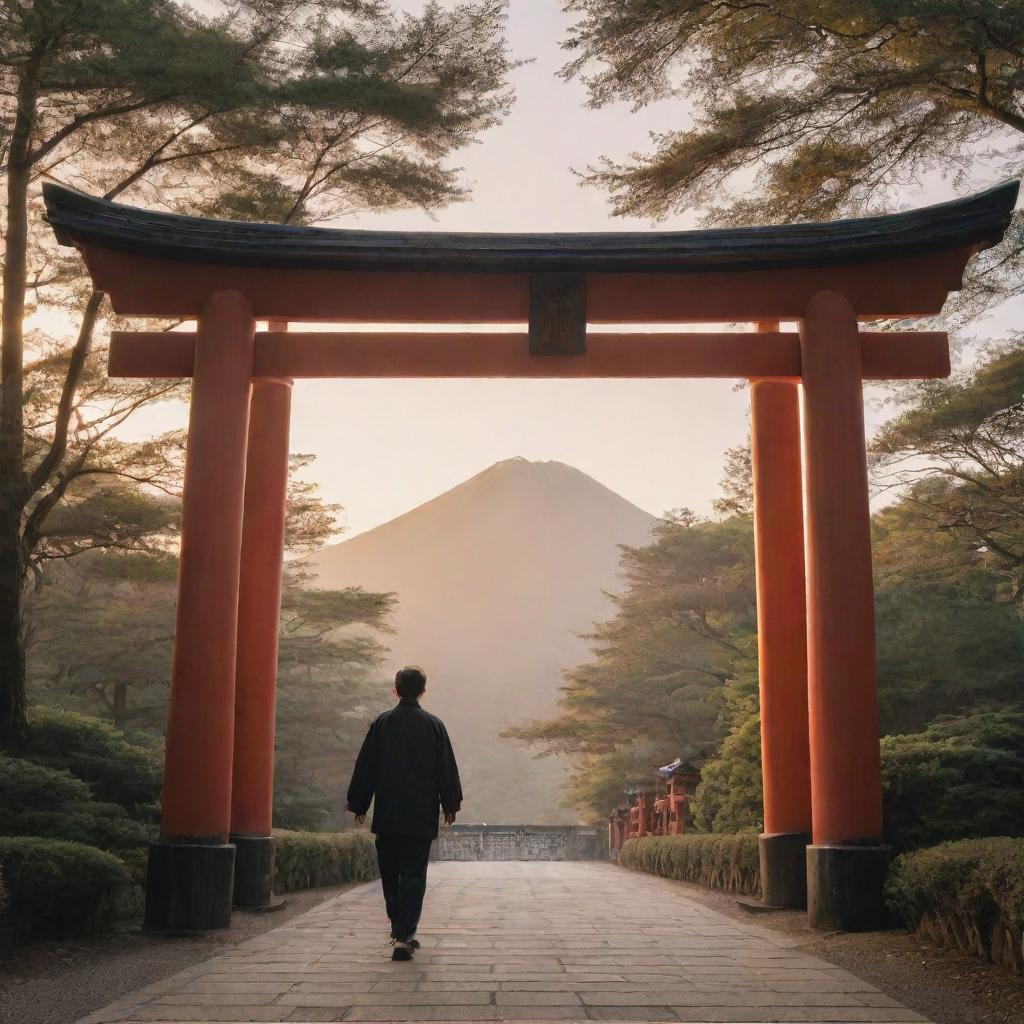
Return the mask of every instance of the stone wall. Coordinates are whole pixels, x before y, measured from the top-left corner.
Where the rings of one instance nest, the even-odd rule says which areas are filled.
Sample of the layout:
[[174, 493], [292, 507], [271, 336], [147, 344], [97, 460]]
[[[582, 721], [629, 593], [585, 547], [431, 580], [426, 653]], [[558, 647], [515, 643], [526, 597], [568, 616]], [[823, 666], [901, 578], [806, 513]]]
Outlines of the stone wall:
[[592, 859], [602, 859], [606, 856], [604, 830], [580, 826], [479, 825], [463, 824], [441, 830], [432, 854], [435, 860], [468, 861], [499, 861], [520, 860], [550, 861]]

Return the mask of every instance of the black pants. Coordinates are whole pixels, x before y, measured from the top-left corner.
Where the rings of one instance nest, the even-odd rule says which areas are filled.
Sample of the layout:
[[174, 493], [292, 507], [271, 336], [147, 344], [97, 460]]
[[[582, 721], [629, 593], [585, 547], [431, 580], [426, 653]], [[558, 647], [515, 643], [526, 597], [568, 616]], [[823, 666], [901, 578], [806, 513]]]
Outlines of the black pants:
[[421, 915], [426, 885], [427, 868], [432, 840], [418, 837], [390, 835], [377, 835], [376, 842], [378, 861], [388, 916], [392, 925], [392, 938], [404, 942], [409, 940], [415, 932]]

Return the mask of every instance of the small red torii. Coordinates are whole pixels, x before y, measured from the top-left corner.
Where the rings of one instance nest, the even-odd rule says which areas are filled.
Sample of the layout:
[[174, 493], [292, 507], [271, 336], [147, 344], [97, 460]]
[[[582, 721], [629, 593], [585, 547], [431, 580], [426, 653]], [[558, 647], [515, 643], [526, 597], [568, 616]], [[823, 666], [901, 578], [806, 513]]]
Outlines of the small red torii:
[[616, 809], [608, 818], [610, 852], [615, 855], [626, 839], [668, 835], [681, 835], [685, 833], [687, 806], [693, 797], [700, 773], [684, 767], [678, 761], [658, 771], [659, 782], [651, 786], [631, 787], [626, 790], [627, 806]]
[[677, 764], [673, 767], [672, 774], [665, 780], [666, 792], [654, 802], [656, 822], [656, 835], [681, 835], [685, 833], [686, 815], [687, 806], [694, 793], [699, 777], [698, 773], [685, 770]]

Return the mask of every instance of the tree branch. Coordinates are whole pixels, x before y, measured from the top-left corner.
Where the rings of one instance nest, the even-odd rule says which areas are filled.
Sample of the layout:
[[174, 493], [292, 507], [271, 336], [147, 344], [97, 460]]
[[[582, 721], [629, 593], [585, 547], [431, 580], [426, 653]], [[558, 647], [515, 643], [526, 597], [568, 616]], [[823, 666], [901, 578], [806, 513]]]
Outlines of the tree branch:
[[91, 293], [86, 305], [76, 342], [72, 350], [69, 366], [65, 378], [54, 424], [54, 436], [48, 452], [30, 476], [30, 487], [33, 494], [41, 488], [60, 464], [66, 452], [69, 427], [75, 396], [87, 358], [91, 350], [95, 325], [105, 294], [94, 289]]

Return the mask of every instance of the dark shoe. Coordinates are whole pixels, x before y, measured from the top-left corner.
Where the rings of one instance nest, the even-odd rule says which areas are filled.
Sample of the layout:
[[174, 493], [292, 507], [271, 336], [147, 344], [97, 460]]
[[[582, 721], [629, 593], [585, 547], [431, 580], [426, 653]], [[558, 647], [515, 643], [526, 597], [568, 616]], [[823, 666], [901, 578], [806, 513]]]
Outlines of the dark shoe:
[[416, 950], [420, 949], [421, 947], [420, 941], [412, 937], [407, 944], [411, 949]]
[[413, 954], [409, 944], [401, 943], [396, 941], [391, 958], [394, 961], [411, 961], [413, 958]]

